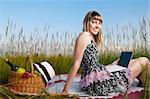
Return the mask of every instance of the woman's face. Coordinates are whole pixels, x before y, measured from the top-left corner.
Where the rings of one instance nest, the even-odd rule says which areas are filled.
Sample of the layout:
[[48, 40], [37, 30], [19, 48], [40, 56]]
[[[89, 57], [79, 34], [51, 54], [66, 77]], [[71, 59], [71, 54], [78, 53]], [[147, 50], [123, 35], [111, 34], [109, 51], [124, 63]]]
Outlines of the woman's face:
[[97, 35], [100, 30], [101, 32], [102, 27], [102, 23], [99, 21], [101, 20], [93, 19], [89, 21], [89, 32], [93, 35]]

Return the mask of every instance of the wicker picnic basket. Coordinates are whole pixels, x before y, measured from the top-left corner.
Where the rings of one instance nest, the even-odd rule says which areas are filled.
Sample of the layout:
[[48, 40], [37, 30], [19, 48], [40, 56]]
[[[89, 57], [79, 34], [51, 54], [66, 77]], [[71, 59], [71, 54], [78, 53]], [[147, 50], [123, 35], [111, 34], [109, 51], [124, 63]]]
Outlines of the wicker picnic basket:
[[18, 72], [11, 71], [10, 74], [8, 81], [8, 82], [10, 85], [8, 87], [12, 93], [13, 92], [14, 94], [25, 95], [37, 95], [41, 93], [45, 88], [45, 82], [43, 80], [42, 76], [40, 75], [35, 74], [34, 71], [33, 63], [31, 60], [31, 73], [28, 73], [32, 76], [31, 77], [25, 78], [23, 78], [21, 74], [17, 73]]

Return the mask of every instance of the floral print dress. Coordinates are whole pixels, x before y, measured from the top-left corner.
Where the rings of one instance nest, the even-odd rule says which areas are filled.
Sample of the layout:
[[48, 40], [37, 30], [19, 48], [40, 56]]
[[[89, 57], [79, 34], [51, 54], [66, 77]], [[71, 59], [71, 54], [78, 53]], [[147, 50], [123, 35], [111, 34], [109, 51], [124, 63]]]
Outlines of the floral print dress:
[[120, 71], [114, 72], [112, 73], [107, 70], [106, 69], [103, 65], [99, 63], [99, 57], [98, 50], [94, 41], [91, 40], [90, 44], [88, 44], [84, 52], [82, 61], [81, 62], [81, 68], [83, 71], [82, 76], [81, 74], [80, 86], [81, 90], [86, 92], [88, 94], [94, 96], [107, 95], [111, 95], [112, 93], [121, 92], [126, 92], [129, 86], [128, 81], [131, 75], [131, 73], [129, 69], [124, 69]]

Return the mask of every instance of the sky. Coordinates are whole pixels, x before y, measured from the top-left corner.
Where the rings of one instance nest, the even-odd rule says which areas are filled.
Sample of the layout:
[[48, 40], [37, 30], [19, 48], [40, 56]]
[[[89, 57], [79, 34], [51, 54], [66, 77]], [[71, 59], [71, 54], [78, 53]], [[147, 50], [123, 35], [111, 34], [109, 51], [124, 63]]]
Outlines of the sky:
[[55, 32], [62, 33], [66, 32], [73, 33], [77, 33], [82, 31], [82, 23], [85, 16], [88, 11], [95, 10], [99, 12], [102, 15], [103, 19], [103, 28], [110, 27], [111, 27], [117, 24], [122, 25], [130, 23], [130, 24], [135, 25], [135, 26], [139, 24], [139, 19], [140, 21], [143, 17], [145, 18], [149, 18], [150, 16], [150, 1], [148, 0], [0, 0], [0, 35], [4, 35], [5, 31], [8, 21], [8, 19], [14, 23], [12, 24], [16, 24], [16, 27], [20, 28], [23, 27], [25, 36], [26, 35], [28, 35], [32, 32], [37, 28], [41, 31], [43, 31], [45, 25], [49, 25], [49, 31], [55, 33]]

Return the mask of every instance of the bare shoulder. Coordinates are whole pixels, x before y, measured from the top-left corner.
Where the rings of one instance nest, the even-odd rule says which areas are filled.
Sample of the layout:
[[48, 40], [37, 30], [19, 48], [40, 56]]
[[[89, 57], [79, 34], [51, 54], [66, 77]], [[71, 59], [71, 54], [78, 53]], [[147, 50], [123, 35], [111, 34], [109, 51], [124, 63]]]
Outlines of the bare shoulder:
[[90, 38], [89, 33], [84, 32], [80, 33], [80, 34], [77, 39], [76, 41], [75, 48], [75, 53], [74, 56], [75, 54], [75, 59], [81, 61], [82, 59], [83, 54], [87, 46], [90, 42]]
[[90, 42], [90, 40], [91, 42], [90, 37], [88, 32], [81, 32], [76, 41], [75, 48], [76, 54], [77, 52], [81, 53], [79, 52], [83, 53], [85, 49]]
[[88, 32], [81, 32], [77, 39], [76, 43], [78, 43], [87, 45], [90, 41], [90, 37]]

